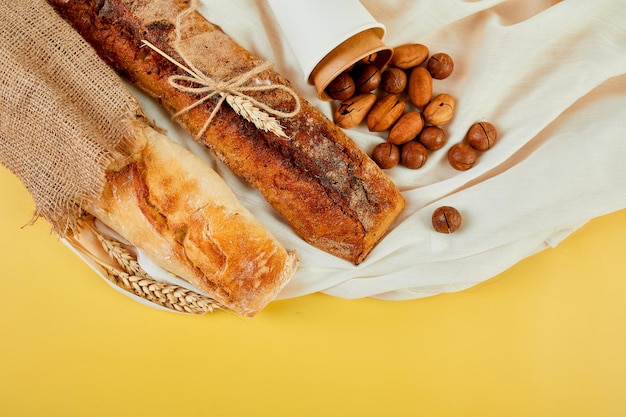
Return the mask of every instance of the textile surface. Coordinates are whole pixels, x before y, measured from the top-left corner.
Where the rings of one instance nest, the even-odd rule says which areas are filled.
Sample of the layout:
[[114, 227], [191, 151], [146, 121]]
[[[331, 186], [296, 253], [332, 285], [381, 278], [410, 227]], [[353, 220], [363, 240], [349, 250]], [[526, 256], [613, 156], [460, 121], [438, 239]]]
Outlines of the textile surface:
[[[432, 53], [445, 52], [453, 57], [456, 69], [448, 79], [434, 81], [434, 93], [448, 93], [458, 100], [454, 118], [445, 128], [448, 142], [443, 149], [431, 153], [425, 166], [417, 171], [399, 167], [387, 171], [409, 203], [402, 216], [362, 265], [356, 267], [302, 243], [280, 220], [261, 198], [217, 163], [214, 167], [222, 173], [241, 200], [272, 230], [287, 247], [299, 250], [301, 267], [280, 297], [287, 298], [319, 291], [342, 298], [372, 297], [392, 300], [411, 299], [465, 289], [497, 275], [528, 256], [555, 245], [591, 219], [626, 207], [626, 30], [626, 10], [621, 0], [585, 1], [510, 0], [446, 1], [362, 0], [362, 4], [388, 29], [384, 41], [389, 47], [409, 43], [424, 43]], [[273, 64], [309, 100], [331, 118], [334, 104], [319, 101], [313, 87], [306, 83], [291, 48], [265, 0], [240, 0], [229, 2], [202, 0], [200, 11], [246, 48]], [[471, 123], [486, 120], [498, 128], [499, 140], [493, 148], [481, 154], [476, 165], [465, 173], [451, 169], [446, 158], [447, 148], [462, 141]], [[463, 227], [451, 236], [434, 232], [430, 219], [434, 208], [443, 205], [455, 206], [463, 215]], [[385, 138], [384, 134], [372, 133], [362, 126], [346, 131], [367, 153]]]
[[[443, 1], [363, 0], [362, 4], [388, 29], [384, 40], [390, 47], [412, 42], [426, 44], [432, 53], [445, 52], [453, 57], [456, 69], [448, 79], [434, 81], [434, 93], [448, 93], [458, 101], [453, 121], [444, 127], [448, 138], [445, 148], [431, 153], [425, 167], [415, 171], [400, 166], [387, 171], [407, 199], [407, 207], [392, 229], [359, 267], [309, 246], [297, 237], [256, 191], [244, 183], [186, 134], [153, 101], [129, 86], [145, 111], [173, 139], [194, 151], [222, 175], [241, 201], [267, 226], [287, 248], [299, 251], [300, 269], [278, 298], [289, 298], [320, 292], [343, 298], [371, 297], [390, 300], [412, 299], [465, 289], [496, 276], [524, 258], [555, 245], [591, 219], [626, 207], [626, 42], [626, 10], [621, 0], [585, 1], [509, 0]], [[274, 64], [274, 68], [293, 82], [294, 88], [330, 118], [337, 103], [321, 102], [297, 65], [290, 40], [285, 37], [265, 0], [202, 1], [198, 10], [248, 50]], [[462, 141], [471, 123], [488, 120], [500, 133], [495, 147], [481, 154], [477, 163], [470, 171], [456, 171], [447, 163], [447, 148]], [[463, 215], [462, 229], [448, 236], [434, 231], [431, 224], [432, 211], [443, 204], [456, 207]], [[367, 153], [386, 138], [384, 133], [370, 133], [364, 125], [346, 131]], [[4, 49], [15, 47], [6, 41]]]

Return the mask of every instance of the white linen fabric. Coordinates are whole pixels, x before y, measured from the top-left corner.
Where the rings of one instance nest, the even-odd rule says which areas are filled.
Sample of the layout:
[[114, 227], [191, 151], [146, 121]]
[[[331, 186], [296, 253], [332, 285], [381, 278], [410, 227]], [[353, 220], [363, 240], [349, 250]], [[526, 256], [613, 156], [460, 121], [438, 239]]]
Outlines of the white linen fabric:
[[[417, 171], [399, 167], [386, 171], [407, 199], [407, 207], [392, 229], [361, 265], [356, 266], [311, 247], [298, 238], [256, 191], [250, 188], [176, 127], [165, 113], [135, 90], [147, 112], [168, 130], [169, 135], [206, 159], [226, 180], [240, 199], [288, 248], [299, 251], [300, 269], [278, 298], [289, 298], [320, 292], [343, 298], [373, 297], [390, 300], [412, 299], [465, 289], [497, 275], [524, 258], [554, 245], [591, 219], [626, 207], [626, 9], [623, 0], [560, 0], [363, 0], [362, 4], [388, 29], [384, 42], [391, 47], [413, 42], [427, 45], [432, 53], [445, 52], [453, 57], [456, 69], [448, 79], [434, 81], [434, 93], [448, 93], [458, 100], [454, 120], [444, 127], [448, 138], [445, 148], [432, 152], [426, 165]], [[330, 118], [335, 104], [319, 101], [314, 88], [306, 83], [293, 53], [294, 46], [286, 39], [265, 0], [202, 0], [199, 11], [252, 53], [274, 63], [274, 68], [292, 81], [296, 89]], [[496, 146], [480, 155], [476, 166], [465, 172], [456, 171], [447, 163], [447, 148], [462, 140], [470, 124], [486, 120], [495, 125], [500, 135]], [[434, 232], [430, 221], [433, 210], [440, 205], [454, 206], [463, 213], [463, 227], [451, 236]], [[385, 139], [385, 134], [370, 132], [362, 126], [346, 131], [366, 152]]]

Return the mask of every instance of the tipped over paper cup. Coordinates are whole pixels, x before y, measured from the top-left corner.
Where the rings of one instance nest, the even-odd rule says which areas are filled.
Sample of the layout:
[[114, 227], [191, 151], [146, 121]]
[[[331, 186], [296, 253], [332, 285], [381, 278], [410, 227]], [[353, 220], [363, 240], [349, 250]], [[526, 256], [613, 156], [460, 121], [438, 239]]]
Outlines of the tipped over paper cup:
[[325, 91], [327, 85], [343, 72], [349, 69], [356, 63], [369, 56], [373, 57], [372, 63], [382, 69], [391, 59], [393, 51], [383, 43], [386, 28], [374, 19], [358, 0], [319, 0], [302, 2], [290, 0], [267, 0], [276, 18], [293, 51], [307, 82], [315, 86], [320, 99], [331, 100]]

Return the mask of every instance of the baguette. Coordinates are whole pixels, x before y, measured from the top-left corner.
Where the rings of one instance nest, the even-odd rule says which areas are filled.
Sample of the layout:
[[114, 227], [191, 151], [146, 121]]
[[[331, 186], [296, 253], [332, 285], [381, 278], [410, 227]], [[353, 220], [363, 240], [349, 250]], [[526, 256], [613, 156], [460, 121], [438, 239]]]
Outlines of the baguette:
[[137, 247], [142, 249], [158, 266], [205, 292], [222, 306], [243, 316], [252, 317], [264, 307], [290, 279], [297, 267], [296, 253], [287, 251], [240, 203], [222, 178], [197, 156], [169, 139], [146, 123], [138, 119], [134, 136], [136, 148], [130, 158], [110, 166], [106, 173], [106, 183], [100, 198], [88, 204], [85, 210]]
[[[176, 19], [190, 4], [186, 0], [48, 0], [94, 48], [103, 59], [137, 86], [160, 102], [192, 136], [205, 145], [235, 173], [257, 189], [300, 237], [317, 248], [357, 264], [362, 262], [387, 231], [404, 207], [404, 201], [400, 193], [384, 172], [341, 130], [320, 112], [299, 96], [301, 107], [295, 116], [277, 118], [288, 139], [260, 129], [242, 118], [227, 105], [221, 106], [205, 130], [205, 123], [217, 106], [217, 101], [212, 99], [188, 110], [198, 99], [197, 95], [174, 88], [168, 81], [169, 77], [182, 74], [179, 67], [145, 46], [142, 41], [148, 41], [177, 61], [184, 61], [179, 54], [180, 50], [206, 75], [217, 80], [228, 80], [245, 74], [264, 63], [195, 11], [188, 15], [182, 28], [178, 28]], [[249, 93], [272, 108], [287, 112], [294, 111], [294, 99], [281, 89]], [[290, 86], [289, 82], [275, 71], [267, 68], [253, 79], [257, 84], [269, 83]], [[183, 36], [179, 49], [173, 46], [177, 29]]]

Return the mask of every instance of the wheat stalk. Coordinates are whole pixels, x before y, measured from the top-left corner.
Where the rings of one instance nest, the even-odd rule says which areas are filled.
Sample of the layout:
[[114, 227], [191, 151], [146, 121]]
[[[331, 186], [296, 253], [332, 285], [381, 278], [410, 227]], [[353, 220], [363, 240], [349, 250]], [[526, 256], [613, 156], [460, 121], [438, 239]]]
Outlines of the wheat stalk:
[[109, 256], [118, 264], [119, 268], [98, 258], [74, 238], [67, 239], [71, 244], [99, 265], [105, 274], [105, 278], [115, 285], [124, 290], [156, 304], [180, 312], [194, 314], [203, 314], [223, 307], [211, 298], [177, 285], [153, 279], [149, 275], [126, 248], [119, 242], [103, 235], [95, 226], [93, 218], [83, 218], [80, 222], [81, 227], [88, 229], [97, 239]]
[[142, 298], [164, 307], [180, 312], [195, 314], [203, 314], [208, 312], [212, 312], [220, 307], [214, 300], [180, 286], [159, 281], [141, 276], [133, 275], [108, 265], [103, 265], [109, 280], [126, 291], [131, 292]]
[[148, 274], [144, 271], [135, 258], [124, 248], [120, 242], [106, 238], [94, 228], [90, 228], [98, 240], [109, 256], [117, 262], [121, 266], [122, 270], [130, 274], [147, 278], [149, 278]]
[[228, 94], [225, 98], [230, 107], [238, 114], [245, 119], [251, 122], [259, 129], [276, 134], [278, 137], [288, 138], [281, 126], [275, 118], [257, 107], [250, 101], [244, 97], [236, 95]]

